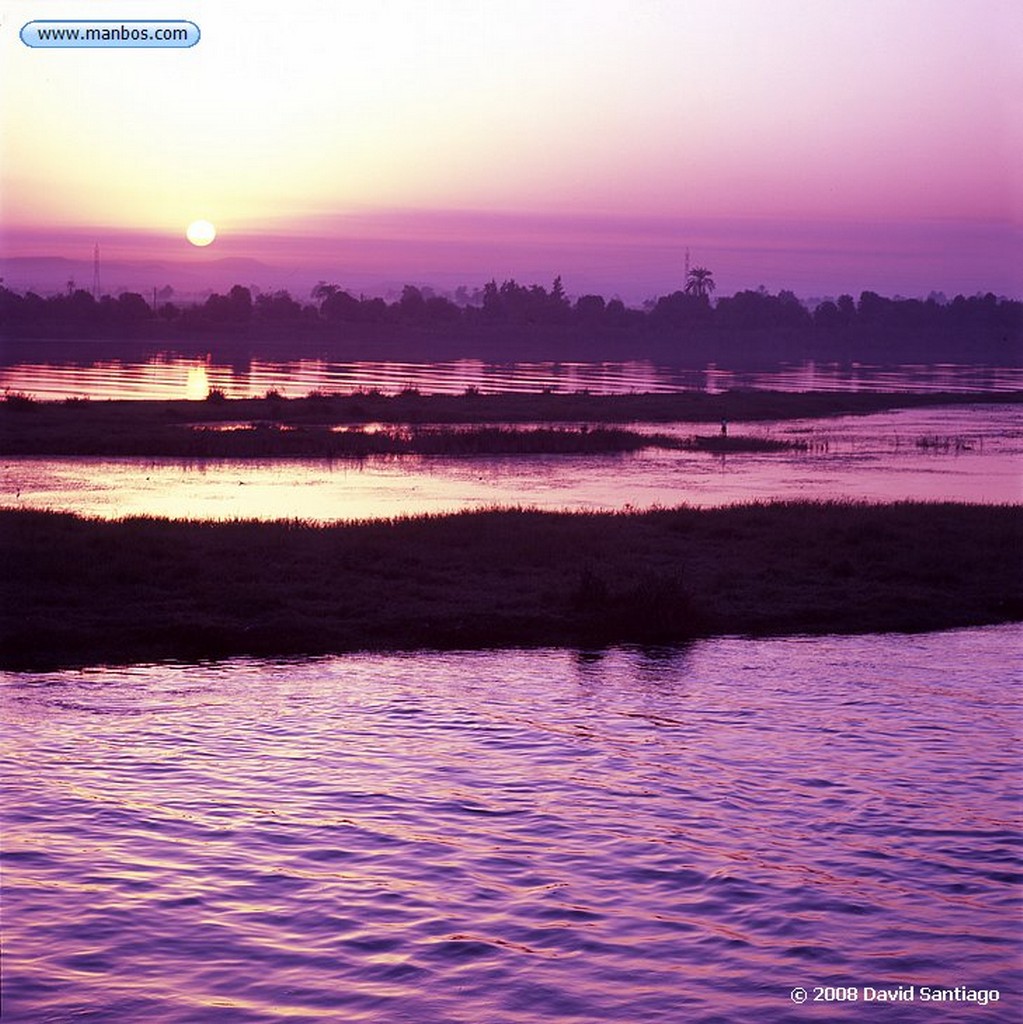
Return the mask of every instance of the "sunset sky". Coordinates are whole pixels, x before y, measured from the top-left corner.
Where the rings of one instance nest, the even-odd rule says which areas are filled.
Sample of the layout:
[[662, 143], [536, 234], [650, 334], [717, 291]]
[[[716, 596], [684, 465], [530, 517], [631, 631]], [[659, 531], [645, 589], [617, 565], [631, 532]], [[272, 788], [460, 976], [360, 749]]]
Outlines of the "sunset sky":
[[[635, 301], [679, 286], [685, 250], [714, 271], [720, 294], [764, 284], [810, 296], [874, 289], [886, 294], [1023, 293], [1023, 6], [1013, 0], [843, 0], [562, 2], [507, 0], [216, 2], [61, 3], [7, 0], [0, 14], [0, 72], [3, 88], [0, 191], [3, 255], [90, 258], [96, 240], [108, 259], [180, 262], [194, 270], [226, 257], [259, 259], [284, 286], [309, 276], [356, 284], [405, 280], [451, 287], [490, 279], [548, 280], [560, 272], [570, 293], [597, 290]], [[17, 38], [23, 23], [51, 17], [124, 18], [186, 18], [198, 24], [203, 37], [191, 50], [31, 49]], [[187, 244], [184, 228], [199, 217], [217, 224], [218, 240], [202, 251]]]

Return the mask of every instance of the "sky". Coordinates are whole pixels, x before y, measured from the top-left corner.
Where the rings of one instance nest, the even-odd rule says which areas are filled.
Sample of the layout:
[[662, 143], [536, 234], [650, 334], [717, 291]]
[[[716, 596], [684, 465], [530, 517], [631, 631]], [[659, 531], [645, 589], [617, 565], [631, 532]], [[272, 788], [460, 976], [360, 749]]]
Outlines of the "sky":
[[[407, 281], [448, 287], [511, 277], [530, 283], [561, 275], [570, 294], [595, 291], [637, 302], [681, 285], [685, 257], [714, 271], [719, 295], [754, 287], [791, 288], [804, 297], [874, 290], [887, 294], [1023, 293], [1023, 6], [1012, 0], [771, 0], [534, 2], [530, 0], [372, 0], [132, 1], [131, 18], [191, 19], [202, 35], [190, 49], [37, 49], [23, 45], [18, 34], [25, 22], [53, 18], [125, 18], [124, 2], [7, 0], [0, 9], [0, 236], [2, 256], [90, 260], [95, 242], [111, 265], [152, 262], [191, 280], [247, 270], [259, 285], [301, 287], [322, 278], [359, 290]], [[218, 240], [202, 250], [188, 244], [184, 228], [199, 217], [216, 224]]]

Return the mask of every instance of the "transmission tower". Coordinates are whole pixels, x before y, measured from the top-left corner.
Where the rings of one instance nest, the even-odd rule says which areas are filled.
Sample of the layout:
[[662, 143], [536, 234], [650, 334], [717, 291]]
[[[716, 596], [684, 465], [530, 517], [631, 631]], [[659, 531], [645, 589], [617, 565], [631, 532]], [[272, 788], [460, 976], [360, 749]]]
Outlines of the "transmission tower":
[[685, 273], [685, 279], [687, 282], [689, 277], [690, 271], [690, 251], [688, 246], [685, 251], [684, 269]]
[[94, 247], [93, 274], [92, 290], [94, 300], [98, 302], [100, 299], [100, 293], [101, 289], [100, 282], [100, 259], [98, 242]]

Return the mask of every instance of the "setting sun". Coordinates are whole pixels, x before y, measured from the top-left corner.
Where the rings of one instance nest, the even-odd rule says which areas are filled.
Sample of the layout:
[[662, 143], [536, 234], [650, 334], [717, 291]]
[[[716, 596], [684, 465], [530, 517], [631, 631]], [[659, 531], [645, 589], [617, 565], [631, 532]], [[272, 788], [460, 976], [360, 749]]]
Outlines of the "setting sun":
[[206, 220], [197, 220], [189, 224], [186, 230], [186, 236], [188, 240], [193, 246], [204, 247], [212, 243], [216, 237], [216, 228], [212, 223]]

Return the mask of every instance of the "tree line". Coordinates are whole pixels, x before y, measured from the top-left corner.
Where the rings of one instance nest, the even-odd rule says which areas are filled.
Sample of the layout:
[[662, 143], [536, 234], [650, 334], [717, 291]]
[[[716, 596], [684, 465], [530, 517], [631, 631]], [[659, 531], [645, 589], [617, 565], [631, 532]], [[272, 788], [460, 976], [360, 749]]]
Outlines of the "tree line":
[[745, 290], [713, 300], [714, 282], [709, 270], [694, 267], [683, 288], [644, 303], [643, 308], [629, 308], [619, 299], [589, 293], [570, 300], [559, 277], [548, 287], [493, 280], [471, 291], [463, 285], [449, 297], [424, 286], [406, 285], [394, 301], [356, 295], [337, 284], [320, 282], [304, 302], [284, 290], [261, 292], [238, 284], [224, 294], [214, 293], [201, 302], [182, 306], [169, 301], [170, 288], [155, 294], [165, 300], [150, 303], [139, 293], [130, 292], [98, 299], [83, 288], [48, 297], [0, 286], [0, 331], [11, 337], [79, 334], [88, 338], [110, 330], [122, 336], [153, 334], [153, 325], [188, 333], [232, 331], [264, 325], [299, 326], [328, 331], [362, 324], [448, 328], [489, 325], [571, 327], [617, 334], [768, 331], [827, 333], [868, 329], [888, 332], [941, 330], [985, 333], [1018, 339], [1023, 328], [1023, 303], [991, 294], [921, 299], [887, 298], [871, 291], [820, 301], [810, 308], [791, 291]]

